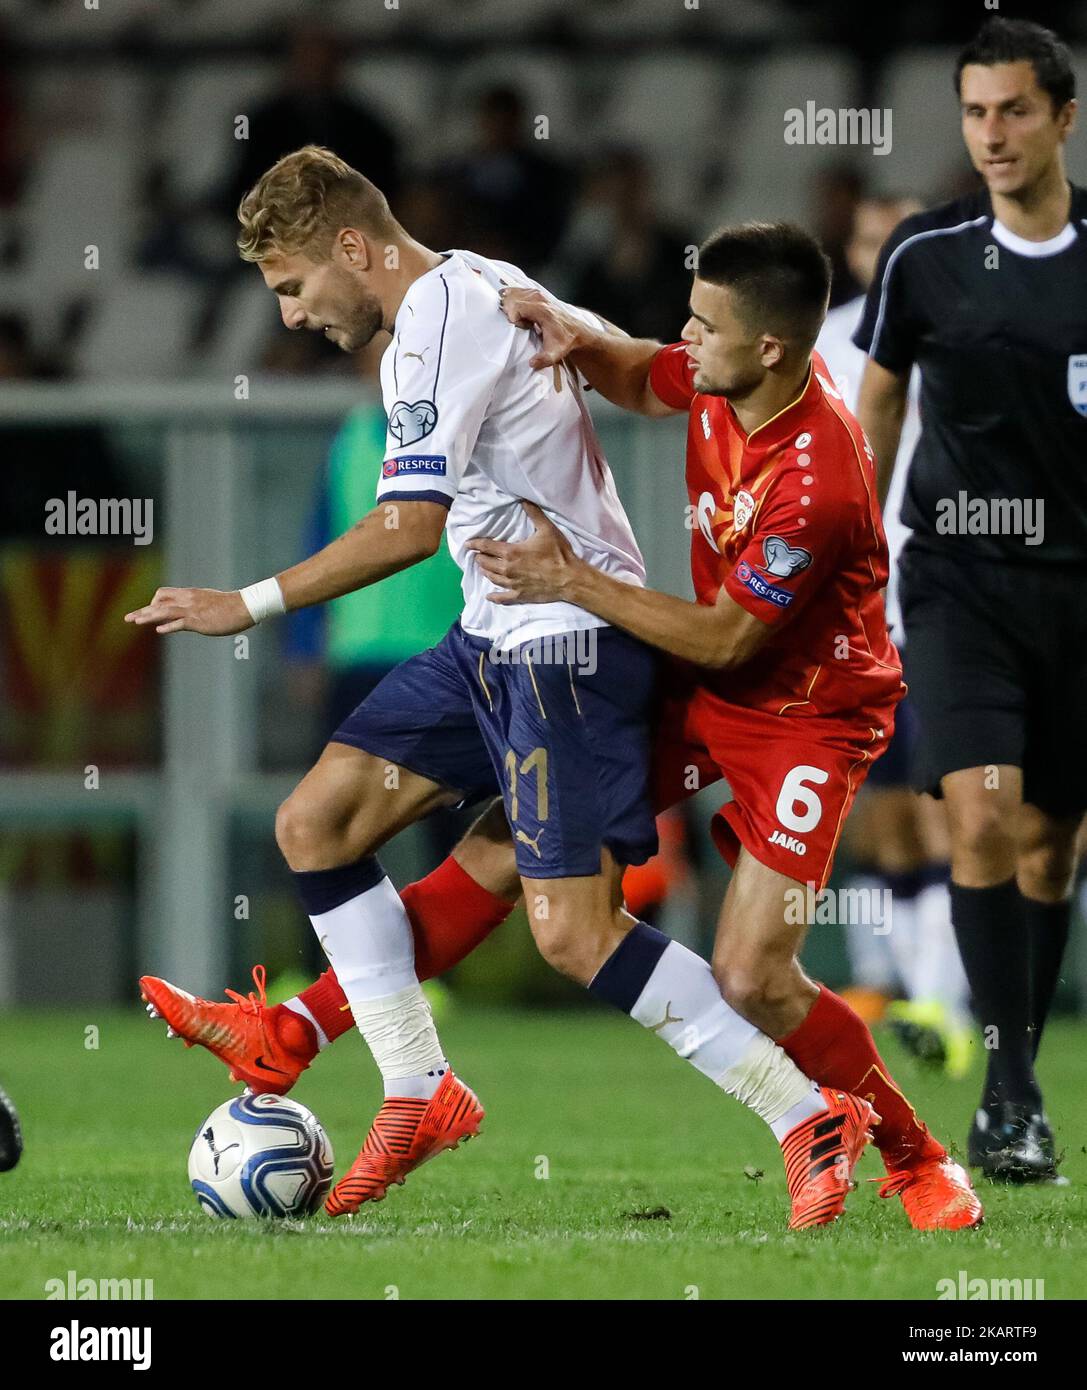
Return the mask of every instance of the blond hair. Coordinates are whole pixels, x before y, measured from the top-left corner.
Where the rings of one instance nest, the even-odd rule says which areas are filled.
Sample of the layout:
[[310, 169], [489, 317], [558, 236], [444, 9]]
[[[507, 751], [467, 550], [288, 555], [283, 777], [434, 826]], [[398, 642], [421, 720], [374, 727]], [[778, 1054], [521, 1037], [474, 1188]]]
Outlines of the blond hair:
[[391, 235], [400, 230], [383, 193], [368, 179], [327, 148], [310, 144], [285, 156], [264, 173], [239, 204], [238, 217], [241, 228], [236, 244], [243, 260], [257, 263], [272, 255], [312, 250], [316, 259], [327, 258], [335, 234], [347, 225], [377, 235]]

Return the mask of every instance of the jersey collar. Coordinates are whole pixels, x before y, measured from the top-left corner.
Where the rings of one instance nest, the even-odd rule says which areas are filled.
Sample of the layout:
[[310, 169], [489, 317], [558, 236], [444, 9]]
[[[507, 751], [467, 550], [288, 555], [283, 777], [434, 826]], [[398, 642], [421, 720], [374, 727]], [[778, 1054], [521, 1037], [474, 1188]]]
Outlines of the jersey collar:
[[454, 250], [439, 253], [443, 258], [439, 264], [424, 272], [409, 284], [395, 316], [391, 333], [394, 338], [403, 330], [414, 315], [414, 308], [407, 303], [416, 287], [429, 278], [437, 277], [450, 268], [450, 263], [458, 256]]
[[1069, 247], [1081, 233], [1081, 228], [1087, 225], [1087, 190], [1069, 179], [1070, 199], [1069, 220], [1065, 227], [1054, 237], [1044, 242], [1032, 242], [1022, 238], [1000, 223], [995, 214], [988, 188], [983, 185], [979, 191], [979, 210], [988, 216], [992, 237], [1008, 249], [1024, 256], [1037, 258], [1058, 254]]
[[1032, 258], [1042, 258], [1058, 254], [1066, 249], [1077, 240], [1077, 230], [1073, 221], [1069, 221], [1056, 236], [1041, 242], [1028, 240], [1019, 236], [1009, 229], [994, 216], [992, 220], [991, 229], [993, 238], [1006, 248], [1018, 254]]
[[784, 442], [802, 421], [819, 395], [821, 388], [814, 369], [814, 362], [810, 362], [808, 374], [804, 386], [795, 398], [767, 421], [746, 435], [730, 403], [729, 408], [732, 415], [734, 427], [744, 441], [745, 446], [761, 449], [772, 448]]

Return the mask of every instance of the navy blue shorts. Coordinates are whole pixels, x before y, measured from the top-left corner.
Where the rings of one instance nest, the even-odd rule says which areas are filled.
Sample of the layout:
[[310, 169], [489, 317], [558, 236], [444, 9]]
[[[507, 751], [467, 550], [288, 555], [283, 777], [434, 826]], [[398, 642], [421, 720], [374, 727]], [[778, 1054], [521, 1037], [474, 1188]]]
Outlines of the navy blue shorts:
[[438, 645], [405, 661], [388, 674], [332, 736], [458, 792], [466, 803], [501, 792], [514, 838], [519, 873], [534, 879], [588, 876], [598, 874], [604, 846], [620, 864], [642, 864], [658, 850], [649, 789], [650, 720], [658, 662], [652, 650], [618, 629], [606, 628], [529, 642], [507, 654], [494, 653], [490, 641], [469, 636], [456, 623]]

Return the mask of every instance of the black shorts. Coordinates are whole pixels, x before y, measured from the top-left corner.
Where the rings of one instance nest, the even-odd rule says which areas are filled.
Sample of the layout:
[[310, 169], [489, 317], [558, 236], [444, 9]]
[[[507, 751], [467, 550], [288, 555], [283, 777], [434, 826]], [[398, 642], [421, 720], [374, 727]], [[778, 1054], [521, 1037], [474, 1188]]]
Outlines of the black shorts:
[[914, 781], [917, 788], [938, 795], [941, 778], [956, 770], [994, 765], [1015, 765], [1023, 770], [1025, 800], [1054, 816], [1072, 816], [1087, 810], [1087, 570], [949, 558], [911, 540], [902, 553], [899, 574], [905, 641], [905, 675], [919, 727]]

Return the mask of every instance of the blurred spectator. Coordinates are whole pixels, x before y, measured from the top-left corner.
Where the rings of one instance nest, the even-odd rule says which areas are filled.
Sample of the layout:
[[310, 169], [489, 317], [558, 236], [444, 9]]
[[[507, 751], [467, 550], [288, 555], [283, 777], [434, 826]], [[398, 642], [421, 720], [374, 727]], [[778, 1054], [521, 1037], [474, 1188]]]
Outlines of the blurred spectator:
[[490, 257], [509, 261], [529, 271], [538, 270], [556, 246], [567, 221], [573, 193], [571, 171], [557, 160], [543, 153], [543, 142], [532, 138], [523, 99], [517, 90], [505, 85], [487, 88], [480, 96], [477, 109], [477, 134], [474, 149], [437, 171], [445, 193], [457, 210], [458, 244]]
[[23, 171], [23, 128], [12, 76], [15, 67], [10, 34], [6, 25], [0, 22], [0, 209], [13, 204], [21, 184]]
[[556, 265], [563, 294], [573, 302], [592, 309], [635, 336], [674, 340], [685, 322], [693, 266], [687, 252], [697, 241], [661, 220], [653, 200], [651, 170], [646, 158], [634, 150], [616, 150], [605, 156], [589, 175]]
[[[44, 529], [46, 501], [51, 498], [65, 496], [70, 489], [82, 496], [119, 497], [129, 492], [124, 472], [118, 467], [101, 426], [90, 424], [39, 424], [12, 422], [0, 425], [0, 456], [5, 461], [0, 473], [0, 543], [27, 539], [54, 548], [71, 545], [71, 538], [48, 536]], [[51, 379], [58, 374], [32, 352], [26, 321], [16, 313], [0, 314], [0, 385]], [[101, 543], [100, 539], [80, 537], [81, 543]]]
[[15, 313], [2, 313], [0, 317], [0, 381], [43, 379], [54, 374], [34, 353], [31, 346], [28, 326], [22, 315]]
[[202, 277], [231, 277], [241, 268], [234, 249], [237, 207], [242, 197], [280, 157], [310, 142], [328, 147], [369, 178], [395, 203], [400, 187], [398, 139], [378, 116], [342, 86], [343, 42], [329, 30], [309, 23], [294, 29], [289, 39], [281, 89], [252, 112], [247, 140], [238, 141], [235, 162], [222, 184], [196, 206], [179, 206], [170, 195], [168, 172], [163, 166], [148, 170], [146, 192], [150, 229], [140, 249], [139, 262], [144, 268], [174, 270]]
[[239, 201], [265, 171], [282, 156], [309, 143], [327, 146], [376, 184], [394, 204], [399, 188], [399, 150], [396, 138], [382, 120], [342, 86], [343, 40], [328, 29], [307, 23], [294, 30], [289, 41], [286, 70], [281, 90], [255, 111], [250, 122], [249, 140], [239, 142], [239, 159], [222, 191], [223, 210], [233, 219]]
[[852, 233], [857, 206], [864, 192], [864, 179], [852, 165], [840, 164], [820, 171], [811, 183], [811, 228], [831, 261], [833, 272], [830, 302], [831, 308], [855, 297], [862, 290], [849, 266], [846, 249]]
[[396, 210], [396, 215], [403, 225], [412, 228], [413, 236], [422, 244], [436, 250], [445, 250], [457, 248], [476, 249], [468, 243], [459, 208], [453, 202], [440, 177], [428, 175], [408, 179], [402, 190]]

